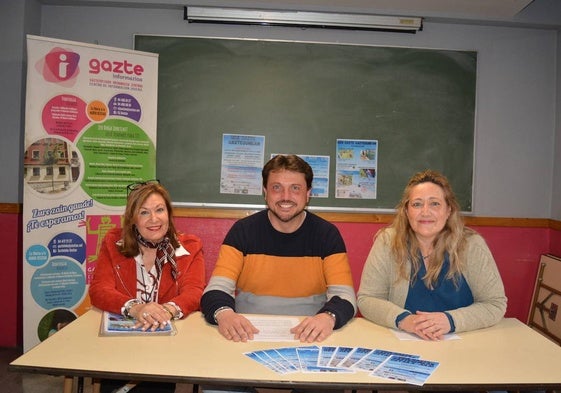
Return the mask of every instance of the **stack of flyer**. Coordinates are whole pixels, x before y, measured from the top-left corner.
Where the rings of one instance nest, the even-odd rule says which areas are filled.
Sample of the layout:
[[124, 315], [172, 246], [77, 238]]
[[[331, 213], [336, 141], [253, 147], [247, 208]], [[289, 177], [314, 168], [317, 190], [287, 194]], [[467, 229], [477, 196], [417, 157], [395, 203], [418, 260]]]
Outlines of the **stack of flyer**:
[[287, 347], [246, 352], [245, 355], [274, 371], [282, 374], [298, 372], [311, 373], [339, 372], [343, 373], [354, 372], [367, 372], [376, 377], [422, 386], [438, 366], [438, 362], [420, 359], [419, 355], [414, 355], [383, 350], [360, 347], [330, 346], [303, 346], [299, 347]]

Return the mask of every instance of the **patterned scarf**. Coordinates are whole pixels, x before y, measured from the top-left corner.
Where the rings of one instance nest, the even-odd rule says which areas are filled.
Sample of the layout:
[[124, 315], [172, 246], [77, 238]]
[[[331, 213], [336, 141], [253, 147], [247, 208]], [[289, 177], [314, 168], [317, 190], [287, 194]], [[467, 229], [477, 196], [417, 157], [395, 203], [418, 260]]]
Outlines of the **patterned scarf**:
[[160, 278], [164, 263], [167, 261], [171, 264], [172, 270], [171, 274], [174, 280], [178, 279], [177, 278], [177, 265], [175, 259], [173, 258], [175, 254], [175, 250], [170, 242], [169, 238], [167, 236], [161, 241], [157, 243], [154, 243], [143, 238], [135, 225], [134, 229], [136, 234], [137, 241], [142, 245], [149, 248], [156, 249], [155, 265], [158, 273], [158, 277]]

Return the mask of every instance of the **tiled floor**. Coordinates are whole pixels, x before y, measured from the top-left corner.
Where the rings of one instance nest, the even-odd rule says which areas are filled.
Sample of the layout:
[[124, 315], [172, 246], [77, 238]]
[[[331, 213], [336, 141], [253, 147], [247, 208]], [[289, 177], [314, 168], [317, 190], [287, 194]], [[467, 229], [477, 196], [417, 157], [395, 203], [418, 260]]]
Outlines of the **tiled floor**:
[[[0, 391], [8, 393], [53, 393], [62, 392], [63, 384], [63, 377], [58, 377], [40, 374], [20, 373], [9, 371], [7, 369], [9, 363], [21, 355], [21, 350], [13, 348], [0, 348], [0, 362], [1, 366], [0, 373]], [[91, 393], [91, 380], [85, 382], [84, 393]]]
[[[13, 393], [53, 393], [62, 392], [63, 386], [63, 377], [52, 376], [40, 374], [20, 373], [7, 370], [8, 364], [22, 354], [20, 350], [11, 348], [0, 348], [0, 362], [1, 366], [0, 373], [0, 392]], [[176, 393], [192, 393], [192, 385], [184, 384], [177, 384]], [[91, 379], [85, 378], [83, 384], [83, 393], [92, 393]], [[77, 391], [77, 382], [75, 385]]]
[[[0, 392], [13, 393], [53, 393], [62, 392], [63, 386], [63, 377], [58, 377], [39, 374], [23, 373], [19, 373], [7, 370], [8, 364], [22, 354], [20, 350], [12, 348], [0, 348], [0, 362], [1, 366], [0, 373]], [[192, 393], [192, 385], [186, 384], [177, 384], [176, 393]], [[290, 393], [290, 390], [270, 389], [259, 389], [259, 393]], [[91, 393], [91, 379], [85, 378], [83, 388], [83, 393]], [[357, 391], [357, 393], [367, 393], [367, 391]], [[392, 392], [395, 393], [404, 393], [402, 392]]]

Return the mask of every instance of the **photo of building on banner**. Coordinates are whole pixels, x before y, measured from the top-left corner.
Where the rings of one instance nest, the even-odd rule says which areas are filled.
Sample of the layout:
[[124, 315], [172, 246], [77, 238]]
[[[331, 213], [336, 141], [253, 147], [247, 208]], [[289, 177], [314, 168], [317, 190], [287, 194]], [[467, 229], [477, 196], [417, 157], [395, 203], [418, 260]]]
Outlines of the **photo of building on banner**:
[[335, 185], [336, 189], [335, 194], [336, 198], [357, 199], [376, 199], [377, 195], [377, 172], [378, 140], [360, 140], [338, 139], [336, 150], [336, 181]]
[[104, 235], [109, 229], [119, 226], [126, 201], [126, 188], [128, 184], [154, 178], [156, 163], [157, 87], [158, 57], [154, 54], [28, 35], [27, 39], [28, 61], [26, 102], [23, 195], [23, 257], [24, 351], [55, 333], [90, 308], [87, 289], [94, 270], [97, 253]]

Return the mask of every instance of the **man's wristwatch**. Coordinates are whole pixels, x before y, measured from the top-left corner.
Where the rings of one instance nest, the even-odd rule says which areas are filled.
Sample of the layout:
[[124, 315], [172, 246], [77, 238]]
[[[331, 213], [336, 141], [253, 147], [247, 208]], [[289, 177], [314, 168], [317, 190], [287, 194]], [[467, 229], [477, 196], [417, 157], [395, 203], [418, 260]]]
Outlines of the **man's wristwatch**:
[[221, 306], [223, 307], [219, 307], [215, 312], [214, 311], [213, 318], [216, 323], [218, 323], [217, 318], [218, 315], [223, 312], [229, 310], [233, 310], [231, 307], [227, 306]]
[[328, 315], [333, 319], [334, 323], [335, 325], [337, 321], [336, 315], [333, 312], [329, 311], [324, 311], [324, 313]]

